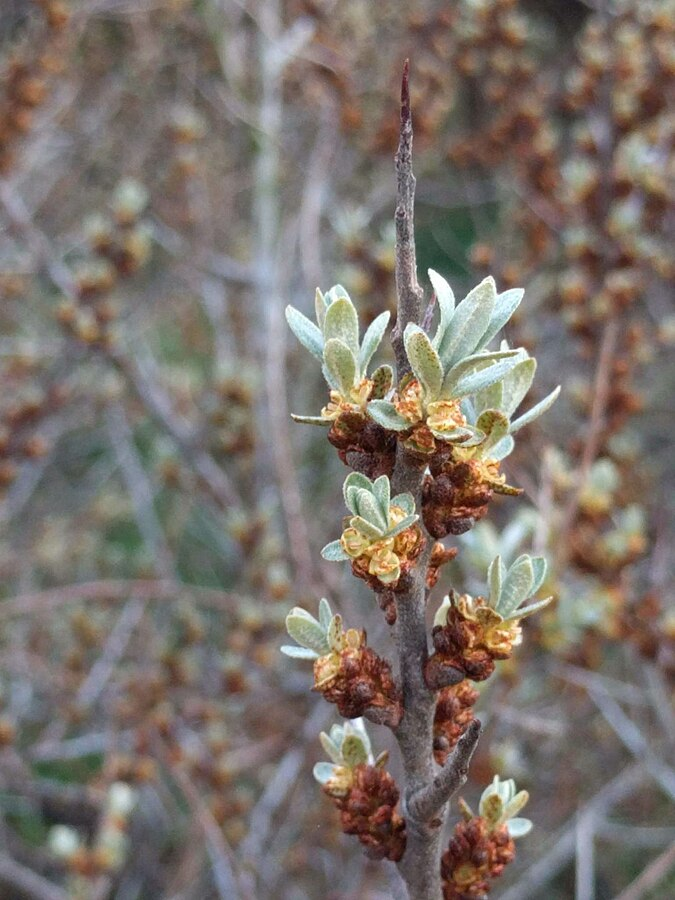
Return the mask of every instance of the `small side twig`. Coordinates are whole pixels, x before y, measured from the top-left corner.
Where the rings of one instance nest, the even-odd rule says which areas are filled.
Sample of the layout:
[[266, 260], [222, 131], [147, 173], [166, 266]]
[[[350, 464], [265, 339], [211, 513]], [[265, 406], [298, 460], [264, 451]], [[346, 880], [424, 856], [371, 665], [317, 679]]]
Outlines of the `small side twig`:
[[433, 818], [442, 808], [454, 793], [461, 788], [467, 778], [469, 766], [480, 736], [482, 728], [481, 723], [478, 719], [474, 719], [456, 746], [453, 752], [443, 768], [430, 784], [410, 797], [407, 804], [408, 810], [417, 820], [427, 821]]

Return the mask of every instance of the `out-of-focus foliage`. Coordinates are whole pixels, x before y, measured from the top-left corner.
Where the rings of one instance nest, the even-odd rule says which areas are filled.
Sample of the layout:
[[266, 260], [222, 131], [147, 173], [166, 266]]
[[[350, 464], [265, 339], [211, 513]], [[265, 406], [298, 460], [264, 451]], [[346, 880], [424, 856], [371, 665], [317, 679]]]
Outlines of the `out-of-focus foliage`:
[[[447, 581], [475, 597], [483, 587], [470, 581], [500, 552], [507, 568], [522, 554], [547, 555], [551, 564], [540, 593], [556, 601], [525, 627], [527, 651], [500, 664], [488, 687], [491, 714], [466, 794], [475, 808], [494, 767], [535, 788], [529, 809], [539, 833], [503, 878], [503, 897], [569, 897], [589, 869], [588, 848], [596, 842], [595, 896], [612, 898], [661, 855], [673, 836], [672, 697], [674, 658], [672, 483], [673, 312], [675, 9], [671, 0], [574, 2], [505, 0], [379, 4], [354, 0], [6, 0], [0, 18], [0, 468], [0, 895], [149, 897], [378, 897], [388, 888], [339, 829], [308, 774], [323, 752], [313, 737], [328, 724], [328, 708], [307, 701], [307, 679], [282, 663], [283, 603], [316, 610], [316, 596], [340, 594], [340, 608], [368, 626], [368, 645], [378, 646], [383, 619], [329, 563], [314, 563], [344, 507], [337, 487], [345, 473], [319, 429], [290, 425], [289, 410], [318, 411], [330, 401], [317, 366], [285, 338], [284, 307], [290, 303], [306, 315], [317, 284], [340, 283], [358, 299], [364, 327], [393, 306], [393, 165], [400, 65], [410, 55], [417, 159], [419, 264], [444, 274], [460, 297], [491, 270], [501, 293], [521, 284], [528, 290], [506, 337], [541, 359], [533, 403], [560, 383], [570, 386], [525, 445], [503, 462], [509, 483], [524, 489], [529, 505], [503, 532], [498, 498], [491, 519], [446, 544], [460, 550]], [[445, 697], [447, 707], [484, 716], [485, 696]], [[527, 881], [534, 858], [550, 859], [544, 882]], [[439, 754], [458, 736], [439, 719]], [[648, 896], [667, 897], [674, 885], [667, 872]], [[30, 894], [25, 873], [44, 879]]]

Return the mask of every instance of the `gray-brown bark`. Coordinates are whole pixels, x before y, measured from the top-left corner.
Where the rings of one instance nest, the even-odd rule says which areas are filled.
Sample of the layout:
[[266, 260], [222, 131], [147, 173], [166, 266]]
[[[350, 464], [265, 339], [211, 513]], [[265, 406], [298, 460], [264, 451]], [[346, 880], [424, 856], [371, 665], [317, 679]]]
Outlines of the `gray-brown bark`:
[[[407, 847], [399, 866], [411, 900], [441, 900], [440, 862], [442, 834], [449, 798], [465, 781], [468, 764], [480, 734], [480, 725], [469, 729], [439, 774], [433, 758], [433, 725], [437, 694], [427, 686], [424, 679], [424, 669], [428, 656], [426, 612], [426, 572], [433, 544], [432, 538], [426, 533], [427, 545], [412, 574], [410, 587], [396, 597], [397, 618], [394, 630], [404, 707], [404, 717], [395, 734], [400, 747], [404, 769], [403, 811], [406, 819]], [[410, 370], [403, 344], [403, 333], [408, 322], [419, 324], [423, 316], [423, 292], [417, 281], [414, 230], [414, 206], [415, 180], [412, 169], [412, 147], [413, 135], [408, 84], [408, 60], [403, 72], [399, 147], [396, 156], [397, 189], [396, 224], [396, 278], [398, 306], [396, 327], [391, 335], [399, 378]], [[417, 510], [421, 508], [421, 495], [424, 467], [409, 457], [400, 444], [392, 480], [392, 494], [408, 491], [414, 495]]]

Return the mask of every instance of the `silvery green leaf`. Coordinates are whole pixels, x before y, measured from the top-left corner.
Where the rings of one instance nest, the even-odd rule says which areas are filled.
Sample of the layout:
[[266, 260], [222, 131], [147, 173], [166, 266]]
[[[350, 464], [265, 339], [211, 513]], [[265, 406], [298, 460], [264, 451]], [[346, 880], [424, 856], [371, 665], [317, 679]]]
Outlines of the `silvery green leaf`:
[[356, 515], [356, 510], [353, 505], [353, 489], [372, 491], [372, 481], [366, 476], [357, 472], [351, 472], [346, 478], [343, 485], [343, 497], [348, 508]]
[[467, 425], [464, 430], [470, 432], [470, 436], [461, 442], [462, 448], [475, 447], [473, 446], [483, 445], [486, 435], [481, 429]]
[[506, 374], [517, 365], [518, 359], [512, 357], [499, 361], [480, 369], [463, 375], [452, 384], [443, 383], [443, 396], [451, 398], [474, 394], [503, 379]]
[[510, 455], [514, 448], [515, 444], [513, 438], [507, 435], [491, 448], [490, 458], [496, 461], [500, 461]]
[[332, 287], [324, 296], [324, 300], [327, 307], [333, 304], [337, 300], [341, 298], [347, 299], [351, 302], [349, 295], [345, 288], [342, 285], [338, 284]]
[[356, 381], [356, 360], [352, 351], [340, 340], [333, 338], [326, 341], [323, 352], [325, 364], [329, 372], [338, 383], [340, 392], [344, 396], [348, 396]]
[[324, 340], [336, 339], [341, 341], [353, 353], [354, 357], [358, 357], [359, 349], [358, 318], [356, 310], [351, 301], [343, 296], [332, 302], [326, 311], [323, 330]]
[[303, 608], [295, 606], [290, 610], [289, 615], [295, 616], [301, 618], [303, 618], [311, 622], [316, 623], [317, 621], [315, 617], [309, 612]]
[[288, 645], [284, 645], [280, 647], [280, 652], [287, 656], [292, 658], [314, 660], [320, 656], [315, 651], [305, 647]]
[[384, 533], [385, 528], [380, 528], [375, 525], [361, 516], [357, 515], [350, 518], [350, 525], [372, 540], [378, 540], [382, 538]]
[[510, 419], [532, 385], [537, 365], [535, 358], [527, 358], [519, 362], [503, 379], [503, 400], [500, 408]]
[[440, 343], [441, 343], [453, 314], [455, 307], [455, 299], [453, 291], [447, 281], [434, 270], [428, 269], [428, 275], [430, 280], [439, 306], [440, 314], [439, 326], [432, 342], [434, 349], [438, 349]]
[[387, 531], [387, 537], [394, 537], [414, 524], [420, 517], [416, 514], [407, 516], [400, 522], [398, 524]]
[[291, 417], [295, 422], [325, 427], [332, 425], [332, 421], [320, 416], [306, 416], [291, 414]]
[[503, 292], [497, 296], [494, 309], [487, 329], [481, 340], [481, 346], [487, 346], [509, 320], [519, 305], [524, 295], [524, 290], [520, 288], [515, 288]]
[[488, 277], [472, 290], [457, 307], [454, 313], [438, 349], [439, 356], [446, 372], [455, 363], [474, 352], [487, 328], [494, 308], [496, 297], [495, 279]]
[[322, 360], [324, 340], [320, 329], [305, 316], [295, 308], [290, 305], [286, 307], [285, 314], [289, 326], [302, 345], [306, 347], [317, 359]]
[[326, 784], [333, 776], [335, 767], [332, 763], [324, 762], [317, 762], [313, 768], [313, 777], [322, 785]]
[[319, 621], [324, 631], [328, 628], [333, 616], [329, 602], [326, 598], [320, 598], [319, 607], [318, 611], [319, 615]]
[[504, 414], [497, 410], [486, 410], [479, 416], [476, 424], [478, 428], [484, 432], [486, 436], [481, 446], [481, 451], [484, 456], [489, 455], [488, 450], [495, 445], [508, 434], [509, 426], [509, 420]]
[[371, 323], [367, 329], [363, 339], [359, 353], [359, 365], [361, 378], [366, 376], [368, 366], [382, 339], [390, 318], [390, 311], [385, 311], [376, 317]]
[[373, 387], [371, 393], [371, 400], [383, 399], [391, 389], [394, 375], [392, 367], [385, 364], [378, 367], [372, 374], [371, 379], [373, 382]]
[[552, 602], [553, 598], [554, 597], [550, 596], [549, 597], [539, 600], [527, 606], [515, 609], [509, 616], [505, 617], [505, 622], [523, 619], [532, 615], [544, 608]]
[[340, 652], [343, 648], [343, 637], [342, 618], [340, 614], [335, 614], [331, 620], [327, 630], [325, 639], [328, 647], [328, 651]]
[[340, 765], [342, 761], [342, 758], [339, 745], [335, 743], [331, 737], [324, 732], [320, 732], [319, 738], [322, 746], [325, 752], [336, 765]]
[[368, 759], [368, 753], [360, 737], [355, 734], [350, 734], [342, 741], [341, 751], [344, 762], [349, 768], [353, 768], [358, 765], [367, 763]]
[[511, 779], [512, 788], [506, 801], [503, 812], [503, 816], [504, 820], [510, 820], [518, 814], [522, 810], [529, 800], [529, 795], [527, 791], [523, 790], [516, 793], [515, 783]]
[[345, 561], [351, 559], [344, 550], [339, 540], [336, 540], [326, 545], [321, 551], [322, 558], [328, 561]]
[[360, 490], [355, 497], [356, 512], [358, 516], [369, 522], [383, 533], [387, 530], [388, 524], [388, 506], [386, 512], [383, 512], [377, 499], [370, 491]]
[[390, 502], [390, 506], [395, 506], [403, 510], [406, 515], [412, 515], [415, 511], [415, 502], [412, 494], [408, 492], [404, 492], [393, 497]]
[[538, 418], [551, 407], [557, 398], [560, 392], [560, 386], [557, 386], [550, 394], [520, 417], [511, 423], [510, 429], [510, 433], [514, 433]]
[[382, 475], [374, 481], [372, 491], [379, 505], [381, 511], [387, 522], [389, 517], [390, 496], [391, 488], [389, 479], [386, 475]]
[[526, 598], [531, 595], [531, 589], [534, 582], [534, 573], [531, 558], [525, 554], [517, 558], [508, 570], [503, 582], [500, 597], [500, 601], [496, 611], [504, 618], [509, 617]]
[[469, 356], [455, 364], [447, 373], [444, 380], [444, 386], [452, 387], [461, 377], [486, 368], [496, 362], [505, 359], [513, 358], [521, 355], [523, 351], [507, 349], [488, 353], [484, 352], [479, 353]]
[[315, 313], [317, 322], [320, 330], [323, 332], [323, 327], [327, 305], [326, 301], [323, 294], [317, 286], [315, 294]]
[[367, 413], [374, 421], [385, 429], [399, 432], [410, 429], [412, 426], [410, 422], [399, 414], [394, 406], [391, 402], [383, 400], [371, 400], [368, 404], [366, 409]]
[[499, 381], [485, 389], [476, 393], [474, 400], [476, 408], [479, 413], [487, 409], [502, 409], [503, 395], [503, 381]]
[[531, 591], [532, 595], [536, 594], [541, 587], [546, 576], [547, 568], [547, 560], [543, 557], [532, 557], [532, 563], [534, 575], [534, 580]]
[[514, 818], [509, 820], [505, 823], [507, 827], [509, 834], [512, 839], [516, 839], [525, 836], [532, 830], [533, 824], [529, 819], [523, 818]]
[[360, 717], [345, 722], [344, 729], [344, 734], [354, 734], [359, 737], [369, 758], [372, 752], [370, 737], [367, 731], [364, 719]]
[[314, 651], [320, 656], [328, 652], [328, 648], [325, 631], [316, 620], [309, 620], [302, 616], [291, 613], [286, 618], [286, 628], [289, 634], [296, 642], [299, 645]]
[[496, 610], [499, 604], [501, 589], [502, 584], [506, 574], [506, 568], [500, 556], [497, 556], [491, 563], [488, 569], [487, 575], [489, 587], [489, 605]]
[[340, 391], [340, 386], [339, 382], [329, 370], [324, 360], [322, 363], [322, 372], [323, 376], [329, 387], [333, 390]]
[[404, 337], [405, 350], [413, 372], [425, 390], [425, 397], [428, 402], [435, 400], [438, 396], [443, 382], [443, 369], [437, 354], [425, 332], [417, 324], [409, 323], [405, 330]]

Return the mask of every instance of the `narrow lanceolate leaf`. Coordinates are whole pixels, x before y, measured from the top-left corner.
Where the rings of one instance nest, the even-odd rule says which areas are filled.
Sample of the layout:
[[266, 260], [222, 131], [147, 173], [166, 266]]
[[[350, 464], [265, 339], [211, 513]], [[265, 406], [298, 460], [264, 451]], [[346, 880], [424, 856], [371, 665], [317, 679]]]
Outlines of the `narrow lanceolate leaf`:
[[296, 309], [289, 305], [285, 311], [286, 319], [290, 328], [298, 339], [317, 359], [322, 360], [324, 340], [320, 329], [305, 316]]
[[531, 591], [533, 595], [537, 593], [543, 584], [547, 570], [547, 563], [545, 557], [532, 557], [532, 563], [534, 575], [534, 579]]
[[493, 277], [488, 277], [470, 292], [455, 310], [438, 350], [440, 359], [446, 371], [455, 363], [474, 352], [487, 328], [493, 311], [496, 299], [496, 289]]
[[326, 311], [323, 329], [324, 340], [336, 339], [341, 341], [351, 350], [356, 358], [359, 352], [358, 329], [358, 319], [356, 310], [350, 299], [340, 297], [330, 304]]
[[439, 326], [432, 342], [434, 349], [438, 350], [439, 344], [441, 343], [453, 314], [455, 307], [455, 299], [453, 291], [447, 281], [434, 270], [429, 269], [428, 274], [439, 306], [440, 314]]
[[340, 392], [343, 396], [348, 396], [356, 381], [356, 360], [353, 353], [344, 342], [338, 339], [330, 338], [324, 346], [324, 359], [326, 367], [338, 384]]
[[519, 607], [512, 612], [510, 616], [505, 617], [505, 621], [524, 619], [534, 614], [549, 605], [552, 601], [554, 597], [550, 596], [548, 597], [537, 601], [524, 607]]
[[515, 288], [506, 291], [498, 295], [495, 302], [495, 306], [487, 329], [485, 333], [481, 339], [480, 346], [484, 347], [488, 345], [509, 320], [519, 305], [524, 295], [524, 290], [520, 288]]
[[319, 736], [322, 747], [326, 753], [334, 763], [339, 765], [341, 763], [342, 759], [339, 745], [335, 743], [329, 735], [322, 731]]
[[446, 392], [446, 385], [443, 386], [444, 396], [453, 397], [460, 397], [477, 393], [499, 381], [517, 364], [517, 357], [512, 357], [499, 361], [479, 370], [472, 372], [460, 377], [454, 384], [450, 390]]
[[290, 636], [302, 647], [308, 648], [316, 652], [319, 656], [327, 653], [329, 649], [327, 644], [325, 631], [316, 620], [311, 620], [295, 614], [291, 613], [286, 617], [286, 628]]
[[557, 398], [560, 392], [560, 385], [545, 398], [517, 419], [511, 423], [509, 431], [513, 433], [534, 421], [550, 408]]
[[388, 524], [388, 507], [386, 512], [382, 510], [378, 501], [372, 492], [362, 490], [357, 493], [355, 499], [356, 511], [357, 515], [361, 517], [383, 533], [387, 530]]
[[404, 335], [405, 350], [413, 372], [423, 386], [427, 403], [435, 400], [439, 395], [443, 379], [443, 369], [437, 354], [425, 332], [417, 325], [410, 323], [406, 328]]
[[371, 400], [382, 399], [388, 394], [392, 387], [394, 374], [391, 366], [385, 364], [380, 366], [372, 373], [371, 378], [373, 385], [371, 393]]
[[373, 523], [359, 515], [356, 515], [350, 519], [350, 525], [372, 540], [378, 540], [383, 537], [385, 529], [377, 526]]
[[305, 647], [289, 645], [284, 645], [280, 647], [280, 652], [289, 657], [293, 658], [311, 660], [316, 660], [319, 656], [315, 651]]
[[324, 762], [317, 762], [313, 768], [313, 777], [321, 784], [326, 784], [333, 776], [335, 767], [332, 763]]
[[378, 424], [386, 429], [399, 432], [410, 429], [412, 426], [410, 422], [399, 414], [393, 404], [388, 401], [382, 400], [373, 400], [368, 403], [366, 411], [369, 416]]
[[387, 532], [387, 537], [393, 537], [410, 527], [419, 519], [419, 515], [413, 514], [406, 517], [394, 527]]
[[522, 810], [529, 800], [529, 796], [528, 792], [523, 790], [514, 795], [506, 804], [503, 811], [503, 820], [514, 818], [520, 810]]
[[474, 396], [475, 407], [478, 414], [488, 409], [502, 409], [503, 393], [503, 381], [499, 381], [485, 389], [476, 393]]
[[336, 540], [326, 545], [321, 551], [322, 558], [328, 561], [345, 561], [351, 559], [344, 550], [339, 540]]
[[391, 488], [389, 479], [386, 475], [382, 475], [375, 480], [373, 484], [373, 494], [387, 523], [389, 516], [390, 496]]
[[519, 362], [503, 379], [503, 399], [500, 407], [510, 419], [531, 387], [536, 370], [537, 364], [535, 358], [527, 358]]
[[509, 434], [491, 448], [490, 455], [490, 459], [497, 461], [500, 461], [506, 458], [513, 451], [515, 444], [514, 440]]
[[326, 598], [321, 598], [319, 605], [319, 622], [323, 629], [326, 630], [331, 621], [333, 616], [329, 602]]
[[368, 759], [368, 755], [366, 750], [360, 737], [355, 734], [350, 734], [342, 741], [341, 751], [344, 762], [349, 768], [353, 768], [358, 765], [367, 763]]
[[323, 332], [323, 327], [327, 305], [326, 301], [323, 294], [317, 286], [315, 294], [315, 313], [317, 322], [320, 330]]
[[390, 318], [390, 311], [385, 311], [376, 317], [369, 326], [364, 336], [359, 353], [359, 365], [361, 377], [365, 377], [368, 366], [382, 339]]
[[306, 416], [291, 414], [291, 418], [298, 423], [314, 425], [324, 427], [332, 425], [332, 421], [320, 416]]
[[504, 618], [508, 618], [525, 599], [531, 595], [531, 591], [534, 580], [534, 573], [530, 557], [522, 554], [510, 567], [503, 582], [500, 597], [500, 601], [497, 610]]
[[415, 511], [415, 502], [412, 494], [408, 492], [404, 492], [393, 497], [390, 502], [390, 505], [400, 508], [407, 515], [412, 515]]
[[491, 607], [496, 610], [498, 606], [501, 590], [502, 583], [506, 573], [506, 568], [500, 556], [497, 556], [490, 565], [487, 573], [489, 589], [489, 602]]
[[345, 504], [352, 513], [357, 513], [354, 500], [356, 490], [363, 490], [370, 491], [372, 488], [372, 481], [366, 476], [357, 472], [351, 472], [344, 481], [343, 488], [343, 495]]
[[532, 830], [533, 824], [529, 819], [517, 817], [509, 820], [505, 823], [511, 838], [516, 839], [525, 836]]
[[522, 355], [522, 350], [516, 349], [509, 349], [485, 353], [483, 352], [469, 356], [455, 364], [446, 374], [444, 384], [450, 387], [462, 377], [469, 374], [482, 370], [503, 359], [510, 359]]

